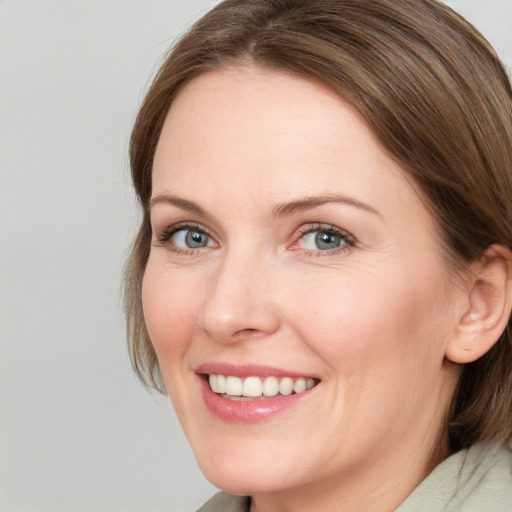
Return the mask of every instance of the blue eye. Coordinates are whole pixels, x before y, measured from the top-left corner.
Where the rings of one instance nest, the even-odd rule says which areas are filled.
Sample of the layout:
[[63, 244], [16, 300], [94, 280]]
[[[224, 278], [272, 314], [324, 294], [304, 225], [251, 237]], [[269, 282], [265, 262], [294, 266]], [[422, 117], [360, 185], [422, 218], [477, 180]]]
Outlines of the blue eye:
[[341, 250], [345, 249], [354, 245], [354, 241], [353, 237], [344, 231], [333, 226], [320, 227], [316, 226], [307, 228], [302, 235], [294, 245], [294, 248], [304, 250], [321, 252]]
[[318, 230], [309, 233], [303, 237], [304, 245], [306, 249], [328, 250], [337, 249], [344, 243], [340, 236], [330, 233]]
[[204, 232], [197, 229], [179, 229], [168, 238], [172, 245], [178, 248], [189, 249], [197, 249], [205, 247], [212, 246], [213, 244], [209, 236]]
[[181, 223], [176, 225], [172, 225], [166, 228], [161, 235], [158, 236], [158, 246], [166, 246], [170, 251], [178, 252], [190, 250], [191, 251], [197, 250], [208, 247], [216, 247], [216, 243], [205, 230], [200, 225]]

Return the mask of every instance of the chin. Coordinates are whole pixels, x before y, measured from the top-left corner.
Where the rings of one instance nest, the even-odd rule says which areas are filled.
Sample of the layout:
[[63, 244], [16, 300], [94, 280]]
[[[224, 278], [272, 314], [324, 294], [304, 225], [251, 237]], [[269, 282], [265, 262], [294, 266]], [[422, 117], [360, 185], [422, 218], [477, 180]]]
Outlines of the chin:
[[277, 477], [267, 475], [263, 476], [257, 473], [250, 475], [233, 475], [229, 473], [220, 473], [214, 470], [215, 475], [204, 473], [207, 478], [213, 485], [230, 494], [242, 496], [249, 496], [259, 494], [270, 494], [275, 492], [284, 491], [289, 487], [294, 487], [285, 484]]
[[219, 457], [212, 457], [206, 450], [204, 458], [200, 453], [197, 458], [200, 468], [207, 479], [215, 486], [231, 494], [238, 495], [245, 495], [264, 494], [286, 490], [294, 485], [288, 476], [293, 475], [293, 481], [301, 477], [286, 462], [283, 464], [282, 458], [265, 455], [273, 452], [261, 449], [258, 457], [252, 457], [246, 454], [232, 455], [225, 453]]

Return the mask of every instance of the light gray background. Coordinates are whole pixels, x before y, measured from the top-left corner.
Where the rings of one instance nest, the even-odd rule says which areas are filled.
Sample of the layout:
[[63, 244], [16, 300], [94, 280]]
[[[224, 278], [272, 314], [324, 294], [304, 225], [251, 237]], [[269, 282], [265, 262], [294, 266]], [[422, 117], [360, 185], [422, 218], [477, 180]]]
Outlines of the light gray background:
[[[198, 470], [167, 399], [145, 391], [132, 374], [126, 352], [119, 283], [126, 249], [138, 221], [129, 180], [126, 152], [130, 128], [149, 79], [172, 40], [202, 12], [215, 4], [216, 0], [4, 0], [0, 2], [0, 223], [1, 230], [0, 407], [0, 511], [5, 512], [168, 512], [194, 510], [215, 491]], [[512, 0], [453, 0], [448, 2], [475, 23], [497, 48], [503, 59], [512, 65]]]

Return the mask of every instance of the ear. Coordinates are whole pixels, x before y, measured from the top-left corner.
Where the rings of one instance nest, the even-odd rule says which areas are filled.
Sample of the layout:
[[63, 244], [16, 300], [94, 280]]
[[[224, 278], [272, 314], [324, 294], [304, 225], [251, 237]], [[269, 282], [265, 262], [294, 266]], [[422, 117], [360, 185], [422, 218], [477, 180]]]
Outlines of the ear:
[[454, 336], [449, 342], [446, 348], [446, 358], [453, 362], [463, 364], [475, 361], [483, 355], [497, 342], [507, 325], [510, 317], [512, 304], [512, 252], [501, 245], [491, 245], [484, 253], [481, 259], [471, 265], [471, 269], [468, 273], [467, 290], [469, 304], [459, 321]]

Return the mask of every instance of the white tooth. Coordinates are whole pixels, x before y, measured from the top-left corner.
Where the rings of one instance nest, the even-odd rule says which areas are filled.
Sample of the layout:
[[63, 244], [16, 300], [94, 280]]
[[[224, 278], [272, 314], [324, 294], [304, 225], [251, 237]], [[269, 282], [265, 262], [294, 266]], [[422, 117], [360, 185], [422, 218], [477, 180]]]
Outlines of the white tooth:
[[307, 379], [306, 384], [306, 388], [308, 389], [312, 389], [310, 388], [314, 387], [314, 380], [312, 378], [308, 378], [310, 379]]
[[243, 390], [242, 395], [248, 397], [260, 397], [262, 394], [262, 383], [259, 377], [247, 377], [243, 383]]
[[212, 391], [217, 393], [217, 385], [216, 387], [217, 376], [213, 374], [210, 374], [209, 377], [209, 383], [212, 390]]
[[271, 397], [277, 395], [279, 391], [279, 383], [277, 378], [272, 376], [270, 376], [264, 379], [262, 392], [263, 391], [263, 396]]
[[293, 381], [294, 380], [289, 377], [285, 377], [281, 379], [279, 386], [279, 392], [283, 395], [289, 395], [292, 393], [293, 389]]
[[300, 378], [296, 380], [293, 388], [293, 391], [298, 394], [306, 390], [306, 380], [302, 378]]
[[216, 388], [217, 388], [216, 392], [222, 394], [226, 393], [226, 377], [223, 375], [217, 375], [216, 382]]
[[242, 388], [243, 384], [241, 379], [235, 376], [227, 376], [226, 379], [226, 389], [225, 393], [232, 396], [242, 396]]

